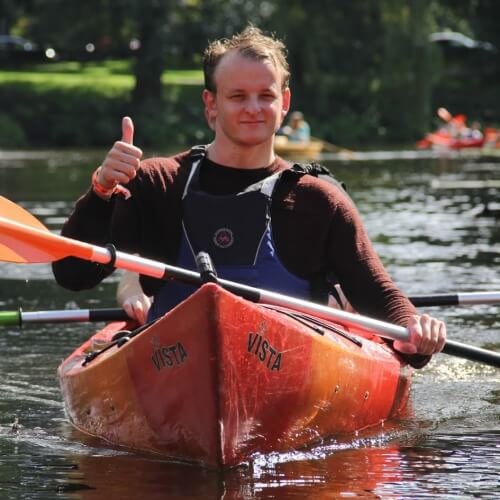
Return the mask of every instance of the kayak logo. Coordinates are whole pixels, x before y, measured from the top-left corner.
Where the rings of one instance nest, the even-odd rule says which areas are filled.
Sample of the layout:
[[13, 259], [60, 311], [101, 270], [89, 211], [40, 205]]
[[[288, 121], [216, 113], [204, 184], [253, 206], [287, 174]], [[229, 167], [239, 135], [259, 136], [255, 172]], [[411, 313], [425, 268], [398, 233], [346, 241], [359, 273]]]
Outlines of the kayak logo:
[[266, 368], [272, 371], [279, 371], [281, 366], [282, 357], [282, 353], [272, 346], [267, 339], [258, 333], [250, 333], [248, 335], [248, 344], [247, 348], [248, 352], [254, 354], [261, 363], [265, 364]]
[[159, 371], [164, 368], [171, 368], [179, 365], [185, 362], [188, 357], [188, 353], [180, 341], [176, 344], [168, 346], [161, 346], [156, 349], [151, 357], [153, 364], [157, 371]]
[[232, 231], [228, 228], [219, 228], [215, 233], [213, 237], [213, 241], [216, 246], [220, 248], [227, 248], [233, 245], [234, 241], [234, 236]]

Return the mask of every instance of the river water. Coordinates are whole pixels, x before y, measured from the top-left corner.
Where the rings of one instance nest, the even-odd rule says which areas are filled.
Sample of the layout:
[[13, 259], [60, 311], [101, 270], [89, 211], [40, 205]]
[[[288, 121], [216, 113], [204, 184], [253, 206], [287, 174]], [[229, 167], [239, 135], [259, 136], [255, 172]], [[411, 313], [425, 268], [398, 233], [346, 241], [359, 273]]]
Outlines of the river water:
[[[110, 448], [97, 439], [87, 437], [72, 428], [65, 416], [56, 376], [57, 365], [98, 326], [87, 323], [68, 325], [42, 324], [0, 328], [0, 499], [29, 499], [176, 498], [221, 499], [252, 498], [344, 498], [439, 499], [500, 498], [500, 371], [480, 364], [441, 354], [436, 356], [428, 366], [415, 373], [409, 414], [400, 420], [362, 433], [329, 440], [318, 446], [288, 454], [259, 457], [251, 465], [221, 473], [166, 462], [158, 458]], [[500, 178], [500, 160], [465, 158], [417, 158], [412, 155], [404, 158], [355, 161], [325, 160], [338, 177], [345, 181], [381, 257], [398, 285], [410, 295], [498, 290], [500, 286], [499, 219], [478, 215], [486, 201], [495, 209], [496, 189], [438, 188], [434, 181], [492, 180]], [[58, 231], [78, 194], [86, 188], [90, 173], [103, 155], [100, 151], [0, 152], [0, 193], [28, 209], [52, 230]], [[0, 310], [14, 310], [21, 306], [25, 311], [72, 308], [114, 307], [115, 276], [92, 291], [75, 294], [56, 287], [48, 264], [20, 265], [0, 263]], [[446, 320], [451, 339], [500, 351], [500, 322], [496, 305], [429, 308], [429, 312]]]

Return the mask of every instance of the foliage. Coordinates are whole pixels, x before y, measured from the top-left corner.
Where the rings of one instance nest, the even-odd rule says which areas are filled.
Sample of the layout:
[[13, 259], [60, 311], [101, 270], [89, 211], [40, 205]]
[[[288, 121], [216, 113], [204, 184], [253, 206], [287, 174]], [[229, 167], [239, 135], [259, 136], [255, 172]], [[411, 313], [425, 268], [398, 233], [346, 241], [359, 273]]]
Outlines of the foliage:
[[0, 115], [0, 147], [5, 148], [18, 148], [26, 146], [26, 139], [24, 131], [20, 125], [9, 115], [2, 112]]
[[[127, 114], [134, 114], [131, 108], [131, 94], [134, 79], [129, 75], [119, 73], [111, 75], [104, 70], [105, 64], [91, 66], [87, 72], [61, 73], [54, 71], [26, 73], [0, 72], [0, 108], [24, 133], [29, 144], [33, 146], [109, 146], [119, 137], [121, 117]], [[166, 76], [165, 81], [183, 81], [185, 73], [189, 84], [166, 83], [161, 101], [157, 102], [144, 124], [145, 129], [136, 136], [141, 145], [167, 148], [207, 139], [208, 132], [200, 103], [201, 87], [199, 81], [202, 75], [198, 72], [179, 72]], [[122, 66], [116, 63], [110, 67]]]
[[135, 14], [139, 2], [135, 0], [87, 0], [83, 2], [70, 2], [63, 0], [32, 0], [25, 2], [24, 16], [18, 18], [18, 24], [22, 25], [25, 30], [22, 34], [43, 45], [49, 44], [55, 47], [62, 56], [68, 58], [85, 59], [90, 56], [86, 49], [87, 44], [92, 44], [94, 48], [93, 56], [104, 56], [108, 55], [123, 56], [129, 53], [129, 40], [138, 35]]
[[[112, 121], [120, 109], [130, 110], [137, 117], [145, 140], [156, 144], [167, 137], [162, 131], [174, 127], [177, 136], [196, 137], [201, 135], [199, 94], [176, 86], [169, 90], [166, 80], [175, 68], [200, 68], [200, 58], [207, 41], [239, 31], [250, 22], [284, 39], [288, 47], [292, 73], [293, 107], [303, 111], [312, 125], [314, 134], [332, 142], [358, 148], [370, 144], [412, 142], [433, 125], [435, 108], [445, 105], [453, 112], [462, 112], [485, 121], [500, 121], [500, 98], [497, 90], [500, 77], [500, 58], [495, 54], [429, 43], [429, 33], [450, 29], [494, 44], [500, 49], [500, 33], [498, 26], [500, 2], [493, 0], [257, 0], [88, 0], [84, 2], [67, 2], [63, 0], [0, 0], [4, 12], [3, 23], [10, 32], [26, 36], [43, 45], [49, 43], [57, 49], [62, 61], [69, 59], [80, 62], [52, 64], [53, 80], [49, 82], [27, 72], [25, 76], [3, 76], [2, 92], [17, 82], [25, 100], [33, 101], [43, 88], [49, 102], [56, 93], [86, 114], [84, 106], [78, 106], [69, 90], [99, 104], [99, 121], [107, 121], [100, 113], [110, 112]], [[42, 105], [33, 102], [33, 118], [39, 122]], [[108, 60], [112, 63], [105, 71], [93, 63], [97, 60]], [[25, 118], [20, 121], [29, 141], [33, 140], [32, 128], [25, 129]], [[131, 40], [140, 40], [140, 50], [130, 51]], [[65, 105], [53, 102], [57, 112], [64, 112]], [[20, 112], [3, 110], [18, 121]], [[73, 80], [61, 78], [61, 70], [73, 75]], [[90, 42], [96, 50], [91, 53], [84, 51]], [[128, 60], [127, 64], [112, 62], [117, 57]], [[29, 85], [38, 81], [40, 89]], [[114, 70], [106, 73], [115, 64]]]
[[441, 77], [434, 87], [432, 102], [434, 107], [444, 105], [454, 113], [463, 112], [472, 120], [480, 120], [486, 125], [500, 125], [500, 95], [498, 91], [500, 76], [500, 31], [498, 27], [498, 20], [500, 16], [500, 2], [493, 0], [471, 0], [467, 1], [443, 0], [439, 2], [437, 15], [442, 27], [447, 27], [456, 31], [462, 31], [476, 40], [488, 42], [494, 45], [495, 50], [490, 51], [452, 47], [443, 47]]

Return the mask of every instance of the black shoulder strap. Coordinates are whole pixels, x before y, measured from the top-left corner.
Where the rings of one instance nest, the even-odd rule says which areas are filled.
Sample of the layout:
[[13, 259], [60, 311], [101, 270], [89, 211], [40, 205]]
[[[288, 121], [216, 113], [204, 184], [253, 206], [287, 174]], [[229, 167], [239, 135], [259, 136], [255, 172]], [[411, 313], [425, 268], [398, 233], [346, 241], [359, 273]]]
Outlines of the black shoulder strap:
[[207, 145], [196, 145], [191, 148], [189, 155], [190, 159], [193, 161], [199, 158], [202, 159], [206, 156]]
[[327, 181], [340, 187], [347, 192], [347, 188], [344, 182], [338, 180], [332, 173], [329, 169], [322, 165], [318, 163], [312, 162], [313, 163], [303, 164], [295, 163], [290, 170], [295, 173], [299, 175], [303, 175], [307, 174]]

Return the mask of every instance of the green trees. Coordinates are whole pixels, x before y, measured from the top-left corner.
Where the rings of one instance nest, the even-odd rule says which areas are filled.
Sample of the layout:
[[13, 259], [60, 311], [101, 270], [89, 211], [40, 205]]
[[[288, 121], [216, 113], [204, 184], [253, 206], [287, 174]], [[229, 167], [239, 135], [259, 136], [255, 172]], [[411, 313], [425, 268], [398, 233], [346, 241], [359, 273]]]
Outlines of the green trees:
[[[462, 32], [471, 37], [488, 41], [500, 48], [500, 37], [496, 21], [500, 13], [500, 3], [493, 0], [144, 0], [87, 0], [83, 2], [67, 2], [63, 0], [27, 0], [20, 2], [1, 0], [0, 28], [57, 47], [61, 56], [81, 60], [110, 57], [133, 58], [134, 90], [126, 96], [122, 107], [136, 116], [139, 138], [154, 145], [183, 140], [207, 140], [198, 89], [183, 93], [162, 84], [161, 75], [170, 69], [200, 67], [200, 55], [207, 41], [240, 30], [249, 22], [275, 33], [287, 43], [292, 71], [293, 108], [303, 111], [312, 125], [314, 135], [353, 147], [387, 144], [412, 143], [434, 124], [434, 110], [441, 105], [448, 106], [454, 112], [465, 112], [489, 122], [500, 122], [500, 99], [495, 89], [500, 78], [500, 64], [492, 53], [468, 50], [431, 43], [429, 37], [431, 33], [448, 29]], [[186, 95], [192, 95], [192, 102], [185, 102]], [[131, 50], [131, 41], [135, 43], [138, 50]]]

